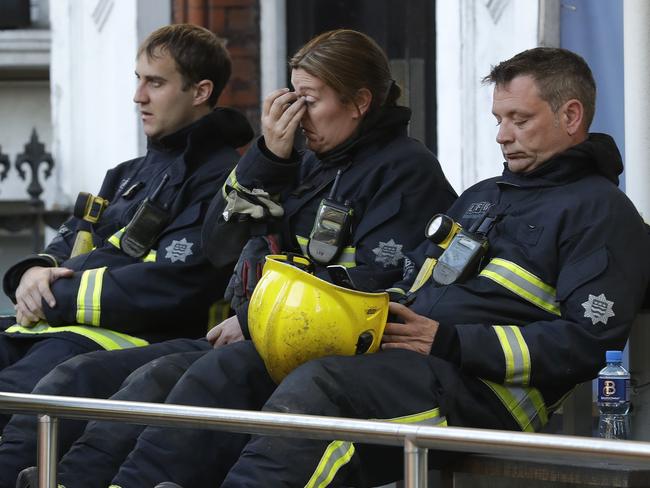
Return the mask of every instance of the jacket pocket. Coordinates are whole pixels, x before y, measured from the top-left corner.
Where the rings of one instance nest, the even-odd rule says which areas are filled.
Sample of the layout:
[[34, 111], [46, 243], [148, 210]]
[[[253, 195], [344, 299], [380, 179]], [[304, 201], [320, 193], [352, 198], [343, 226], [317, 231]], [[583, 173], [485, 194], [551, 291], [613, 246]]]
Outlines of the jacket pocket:
[[557, 300], [561, 302], [567, 298], [579, 287], [601, 275], [607, 269], [609, 259], [607, 250], [604, 246], [577, 260], [567, 265], [562, 269], [559, 275], [556, 293]]

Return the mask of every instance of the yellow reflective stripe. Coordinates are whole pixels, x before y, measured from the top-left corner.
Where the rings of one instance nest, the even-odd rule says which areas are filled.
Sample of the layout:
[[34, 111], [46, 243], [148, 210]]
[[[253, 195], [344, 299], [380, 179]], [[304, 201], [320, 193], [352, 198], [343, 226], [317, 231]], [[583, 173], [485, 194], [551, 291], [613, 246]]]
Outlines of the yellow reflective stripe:
[[103, 277], [106, 267], [88, 270], [82, 273], [81, 280], [77, 296], [77, 304], [76, 321], [81, 324], [86, 324], [100, 326], [101, 300], [101, 293], [103, 281]]
[[[121, 249], [121, 239], [125, 232], [126, 227], [124, 227], [108, 238], [108, 242], [118, 249]], [[157, 257], [157, 250], [150, 250], [149, 253], [142, 258], [142, 262], [155, 262]]]
[[[356, 247], [352, 246], [346, 246], [341, 252], [337, 261], [331, 264], [336, 264], [341, 265], [347, 268], [351, 268], [356, 267], [356, 263], [355, 259], [356, 255]], [[309, 257], [307, 248], [309, 240], [310, 239], [297, 235], [295, 237], [303, 255]]]
[[559, 305], [556, 300], [556, 292], [554, 288], [541, 281], [538, 277], [516, 264], [512, 262], [499, 258], [493, 258], [479, 275], [490, 279], [498, 283], [514, 293], [535, 305], [555, 315], [560, 315]]
[[122, 247], [120, 246], [121, 238], [125, 231], [125, 227], [116, 232], [116, 233], [109, 237], [108, 242], [115, 246], [115, 247], [119, 249]]
[[434, 426], [447, 426], [446, 417], [440, 415], [440, 411], [438, 407], [427, 411], [386, 420], [390, 422], [401, 423], [417, 423]]
[[[332, 480], [340, 468], [344, 464], [348, 463], [355, 451], [354, 444], [348, 441], [342, 441], [338, 440], [330, 443], [326, 449], [318, 464], [316, 469], [305, 488], [321, 488], [327, 486]], [[373, 419], [397, 423], [409, 424], [414, 423], [433, 426], [447, 426], [447, 422], [445, 417], [440, 415], [439, 407], [430, 410], [395, 418], [387, 419]]]
[[343, 249], [336, 263], [333, 264], [338, 264], [343, 266], [347, 268], [351, 268], [356, 266], [355, 255], [356, 257], [356, 247], [348, 246]]
[[536, 388], [528, 387], [508, 387], [485, 379], [481, 379], [499, 398], [524, 432], [535, 432], [540, 430], [548, 421], [548, 412], [541, 394]]
[[230, 173], [226, 179], [225, 183], [222, 187], [222, 194], [223, 198], [226, 198], [228, 194], [227, 187], [230, 187], [234, 189], [239, 189], [240, 187], [237, 180], [236, 175], [236, 166]]
[[327, 486], [332, 480], [340, 468], [351, 459], [355, 451], [353, 443], [346, 441], [333, 441], [327, 448], [317, 467], [315, 472], [305, 486], [305, 488], [322, 488]]
[[531, 365], [530, 352], [519, 327], [515, 326], [504, 326], [496, 325], [492, 327], [498, 338], [504, 354], [505, 362], [505, 373], [504, 384], [517, 384], [527, 386], [530, 382], [530, 371]]
[[5, 332], [9, 333], [32, 334], [45, 334], [65, 332], [71, 332], [85, 337], [95, 342], [104, 349], [109, 350], [115, 350], [148, 345], [147, 341], [143, 339], [135, 337], [108, 329], [89, 326], [74, 325], [57, 327], [54, 327], [42, 322], [30, 328], [17, 325], [8, 328]]
[[146, 256], [142, 258], [142, 261], [145, 262], [155, 262], [157, 257], [157, 251], [155, 250], [151, 250]]
[[401, 289], [396, 287], [392, 287], [385, 290], [386, 292], [391, 293], [396, 293], [402, 295], [406, 295], [406, 293], [405, 291]]
[[433, 258], [426, 258], [414, 282], [409, 291], [409, 293], [413, 293], [423, 286], [431, 276], [433, 269], [437, 263], [437, 259]]
[[230, 303], [226, 300], [222, 299], [212, 304], [208, 312], [208, 330], [218, 324], [222, 322], [229, 317], [231, 308]]

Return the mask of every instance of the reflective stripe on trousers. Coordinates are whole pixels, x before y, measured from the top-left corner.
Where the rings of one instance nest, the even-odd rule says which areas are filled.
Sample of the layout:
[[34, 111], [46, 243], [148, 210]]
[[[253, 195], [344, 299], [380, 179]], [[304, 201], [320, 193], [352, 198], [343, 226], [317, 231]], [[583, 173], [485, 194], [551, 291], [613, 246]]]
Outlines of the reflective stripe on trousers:
[[[326, 449], [312, 476], [305, 486], [305, 488], [323, 488], [329, 485], [340, 468], [349, 462], [355, 451], [354, 443], [347, 441], [341, 441], [337, 440], [330, 443]], [[433, 426], [447, 426], [446, 418], [440, 415], [439, 407], [431, 410], [415, 414], [391, 419], [385, 419], [385, 421], [400, 423], [417, 424]]]
[[502, 402], [524, 432], [535, 432], [540, 430], [548, 421], [548, 412], [541, 394], [536, 388], [528, 387], [522, 387], [506, 386], [483, 379], [481, 379], [497, 396]]

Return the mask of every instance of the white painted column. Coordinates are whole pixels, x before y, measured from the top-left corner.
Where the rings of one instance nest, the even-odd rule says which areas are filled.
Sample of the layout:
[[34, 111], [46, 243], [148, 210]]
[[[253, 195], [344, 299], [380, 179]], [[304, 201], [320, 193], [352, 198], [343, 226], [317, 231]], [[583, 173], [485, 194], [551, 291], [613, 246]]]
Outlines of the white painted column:
[[446, 1], [436, 2], [436, 29], [437, 41], [436, 58], [438, 111], [437, 115], [438, 143], [438, 156], [447, 178], [459, 193], [479, 181], [501, 173], [503, 159], [499, 148], [495, 141], [497, 127], [491, 112], [492, 86], [482, 86], [481, 79], [488, 74], [492, 65], [502, 61], [525, 49], [536, 47], [538, 40], [539, 6], [536, 0], [459, 0], [454, 2]]
[[[626, 192], [646, 221], [650, 223], [650, 55], [650, 2], [643, 0], [624, 0], [624, 68], [625, 112], [625, 184]], [[647, 351], [650, 346], [650, 314], [643, 313], [635, 321], [629, 343], [630, 351], [630, 367], [633, 381], [637, 384], [644, 384], [650, 382], [650, 356]], [[650, 386], [646, 386], [633, 395], [634, 412], [632, 420], [632, 428], [634, 439], [650, 441]]]
[[625, 133], [626, 172], [625, 176], [626, 194], [631, 198], [646, 221], [650, 221], [650, 57], [650, 2], [643, 0], [624, 0], [624, 55]]
[[261, 56], [261, 79], [260, 96], [262, 101], [271, 91], [287, 86], [287, 63], [288, 63], [286, 46], [287, 42], [286, 31], [286, 0], [260, 0]]
[[73, 203], [79, 191], [97, 192], [107, 170], [121, 162], [138, 156], [138, 134], [141, 130], [132, 98], [135, 86], [134, 65], [137, 42], [137, 6], [135, 2], [125, 2], [114, 0], [79, 1], [73, 0], [58, 0], [50, 3], [50, 13], [52, 36], [51, 63], [51, 91], [53, 134], [53, 151], [55, 159], [60, 166], [58, 201]]

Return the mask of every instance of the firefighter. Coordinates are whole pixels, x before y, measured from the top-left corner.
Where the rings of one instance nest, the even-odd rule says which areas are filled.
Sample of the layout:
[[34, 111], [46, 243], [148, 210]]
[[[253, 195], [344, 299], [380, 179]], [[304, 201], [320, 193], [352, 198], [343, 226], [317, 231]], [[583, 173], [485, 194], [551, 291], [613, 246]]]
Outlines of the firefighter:
[[[211, 206], [204, 227], [205, 251], [215, 266], [221, 266], [246, 243], [232, 277], [228, 293], [237, 314], [208, 332], [208, 340], [217, 346], [247, 337], [247, 304], [268, 253], [283, 251], [312, 257], [316, 274], [326, 278], [330, 264], [346, 267], [357, 286], [365, 290], [384, 289], [401, 277], [404, 252], [421, 241], [421, 229], [430, 213], [445, 211], [457, 198], [433, 154], [422, 144], [406, 135], [411, 110], [396, 104], [401, 91], [391, 78], [388, 61], [382, 50], [366, 35], [349, 29], [324, 33], [306, 44], [291, 60], [293, 90], [277, 89], [263, 101], [262, 136], [250, 147]], [[61, 485], [105, 488], [142, 428], [94, 421], [61, 462], [59, 472]], [[158, 360], [131, 376], [117, 398], [142, 401], [162, 401], [176, 379], [180, 364], [187, 360], [176, 355]], [[112, 353], [93, 356], [92, 375], [82, 374], [88, 361], [63, 364], [41, 382], [33, 392], [84, 396], [93, 391], [92, 378], [111, 366]], [[22, 444], [22, 467], [34, 464], [34, 451]], [[304, 133], [306, 148], [298, 151], [293, 137], [297, 129]], [[66, 429], [62, 452], [67, 451], [74, 427]], [[187, 352], [189, 360], [196, 360], [195, 347]], [[151, 394], [151, 381], [159, 382], [155, 394]], [[11, 428], [25, 433], [23, 425], [15, 424]], [[0, 448], [0, 467], [6, 453]], [[207, 340], [197, 342], [211, 348]]]
[[[147, 155], [121, 164], [108, 171], [98, 195], [82, 194], [74, 216], [65, 223], [45, 250], [14, 265], [4, 275], [4, 290], [15, 303], [16, 314], [0, 334], [0, 391], [31, 392], [37, 382], [58, 364], [87, 352], [97, 350], [118, 352], [177, 337], [198, 337], [205, 334], [215, 303], [222, 298], [235, 261], [222, 270], [212, 267], [202, 251], [200, 231], [208, 205], [240, 157], [235, 149], [252, 140], [253, 132], [245, 117], [235, 110], [216, 107], [219, 96], [231, 73], [231, 61], [222, 41], [209, 30], [185, 24], [160, 28], [148, 37], [138, 51], [136, 70], [137, 86], [134, 97], [148, 142]], [[123, 362], [116, 360], [92, 379], [93, 387], [116, 390], [129, 372], [123, 373]], [[4, 465], [0, 469], [0, 486], [14, 487], [17, 470]], [[15, 430], [2, 436], [2, 450], [32, 433]], [[90, 236], [85, 249], [79, 249], [77, 236]]]
[[[558, 48], [534, 48], [496, 65], [484, 81], [495, 84], [492, 110], [498, 124], [497, 140], [505, 159], [503, 175], [480, 182], [464, 192], [449, 210], [446, 220], [437, 215], [426, 227], [427, 240], [405, 262], [405, 279], [393, 287], [392, 317], [385, 327], [382, 349], [376, 354], [329, 356], [305, 362], [278, 383], [266, 371], [272, 352], [241, 341], [207, 353], [191, 366], [167, 397], [169, 403], [371, 419], [444, 426], [461, 426], [531, 432], [540, 430], [576, 384], [593, 378], [604, 363], [606, 349], [622, 349], [649, 282], [650, 264], [647, 253], [649, 238], [639, 213], [617, 186], [623, 167], [619, 151], [610, 136], [587, 132], [594, 114], [596, 87], [589, 66], [578, 55]], [[185, 486], [258, 487], [377, 486], [402, 478], [402, 451], [335, 440], [328, 441], [202, 431], [149, 427], [142, 432], [136, 445], [114, 479], [112, 487], [137, 488], [169, 481]], [[266, 296], [259, 315], [283, 317], [281, 311], [303, 296], [299, 293], [294, 298]], [[268, 321], [266, 334], [288, 338], [301, 316], [294, 311], [291, 319]], [[329, 318], [304, 308], [310, 332]], [[447, 453], [429, 451], [430, 466], [441, 467], [449, 458]], [[254, 324], [252, 303], [248, 322]], [[186, 449], [200, 444], [201, 450]]]

